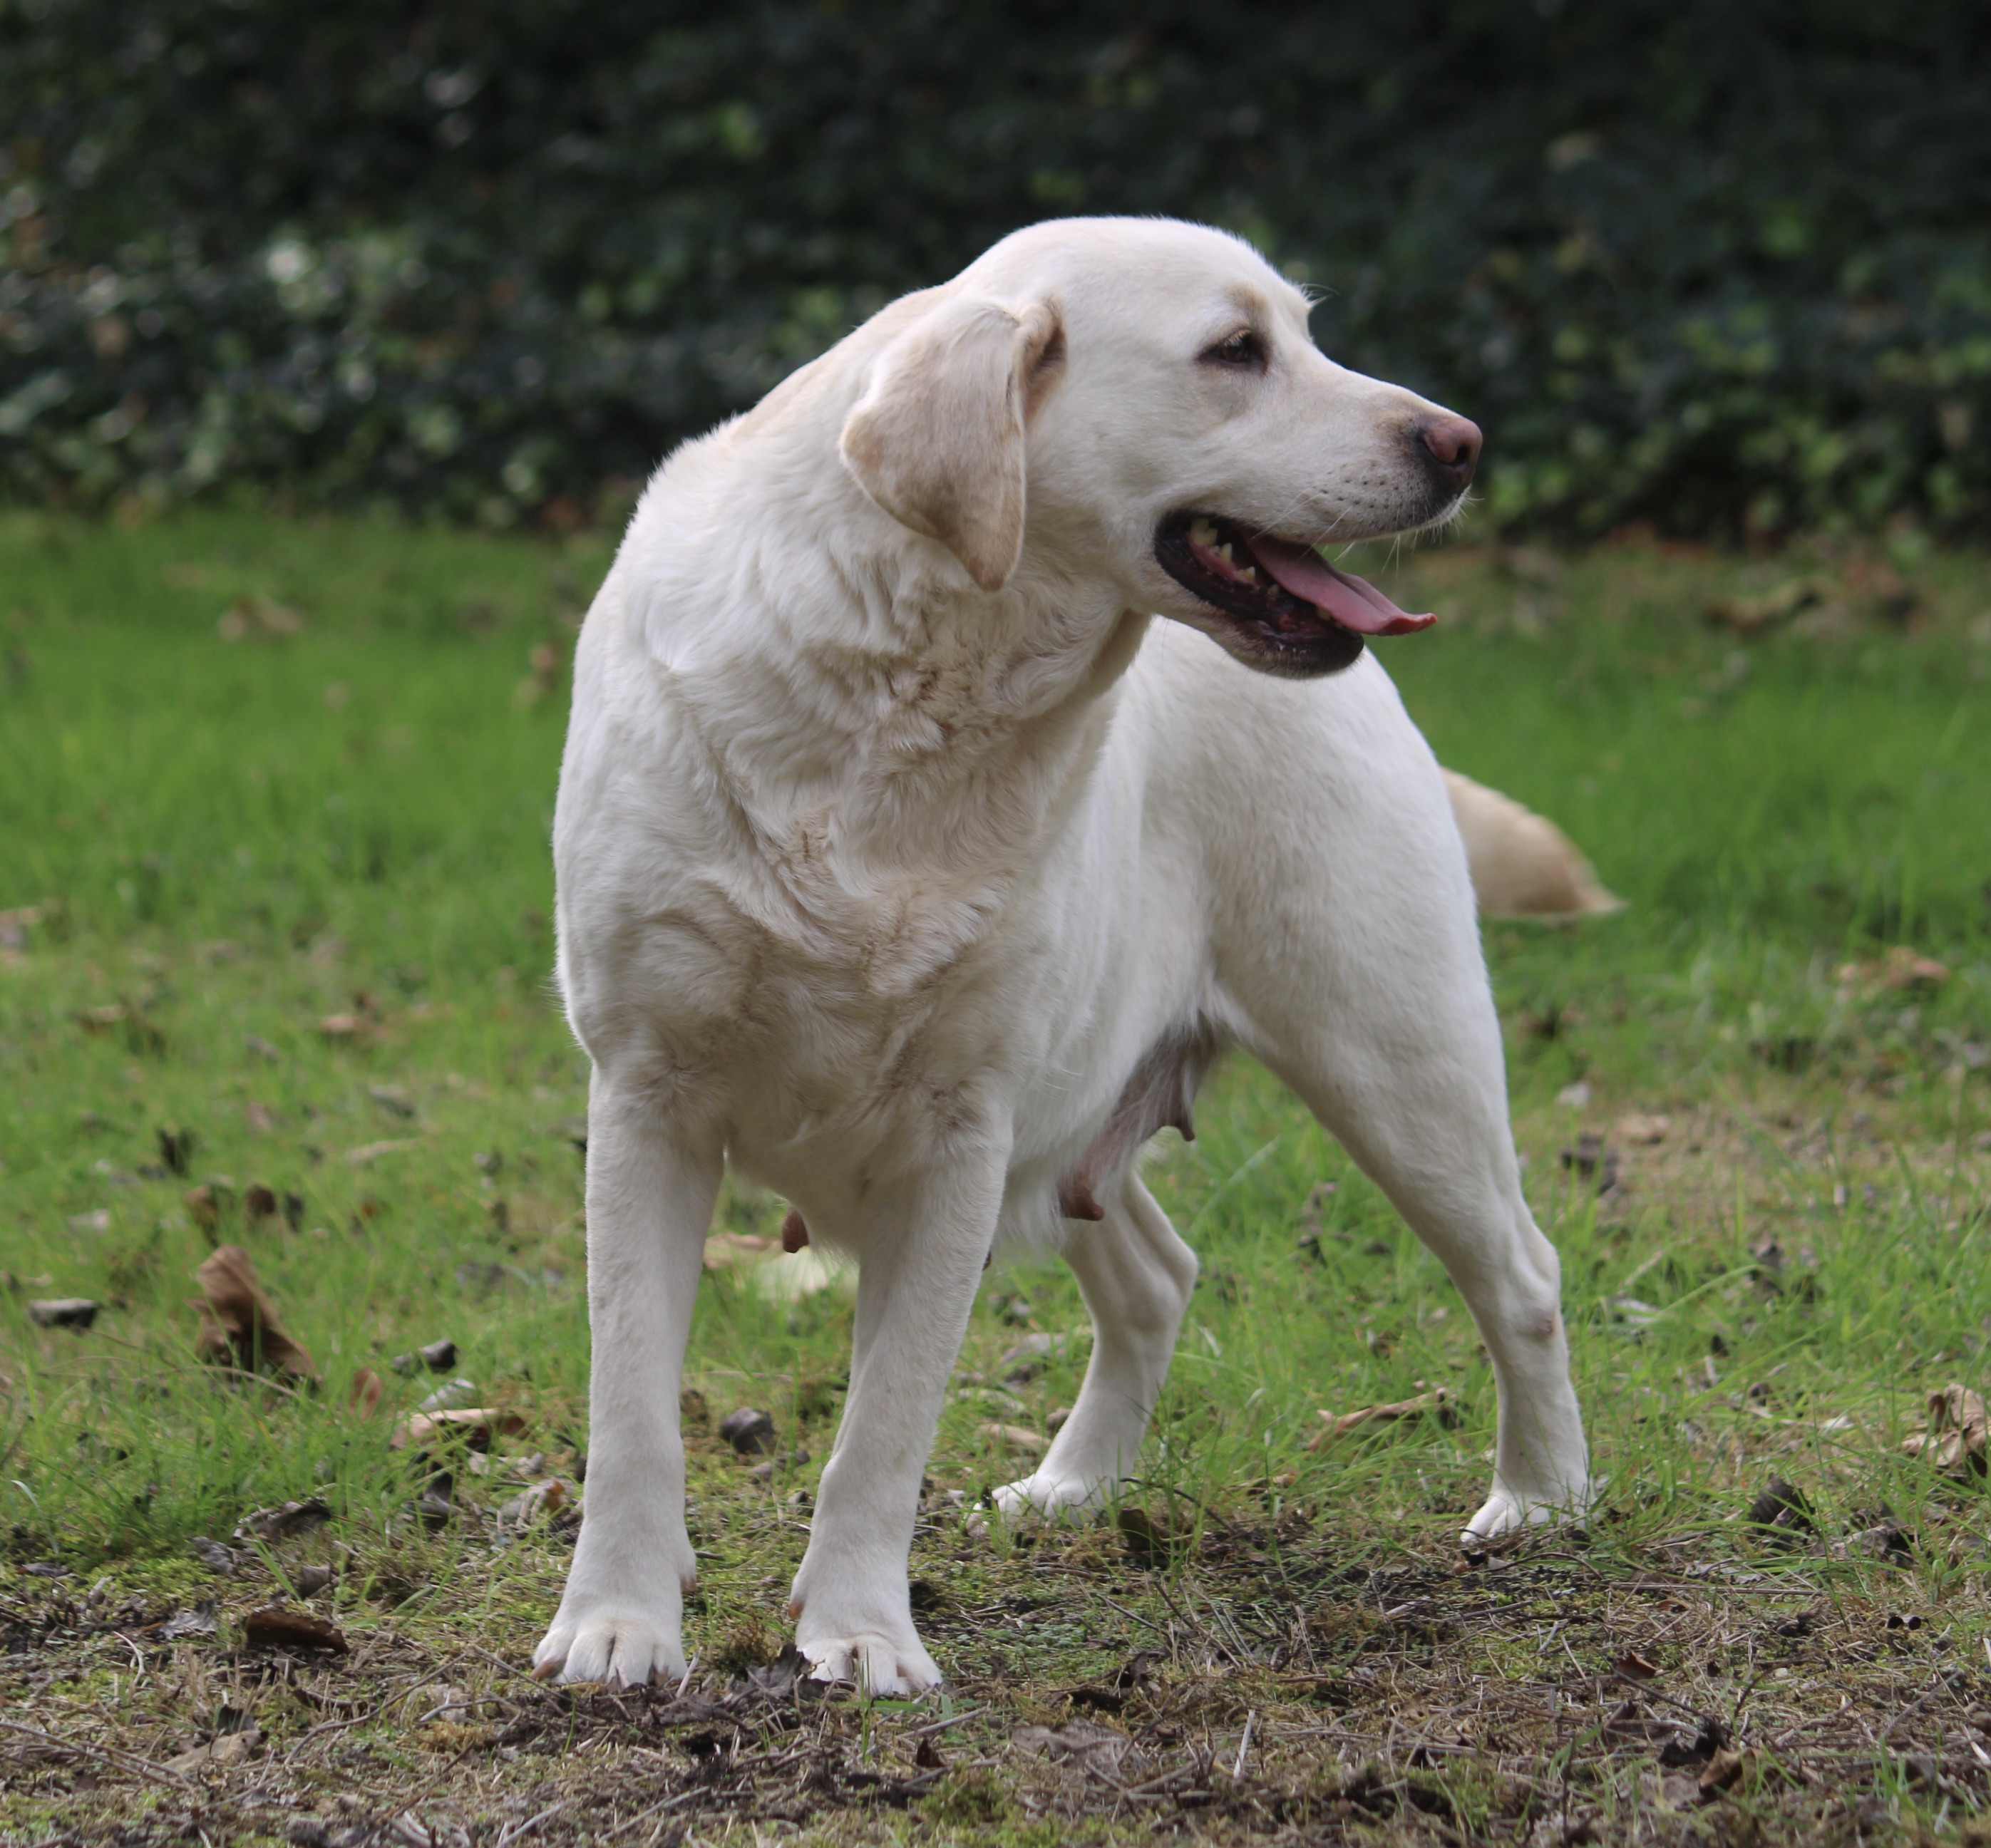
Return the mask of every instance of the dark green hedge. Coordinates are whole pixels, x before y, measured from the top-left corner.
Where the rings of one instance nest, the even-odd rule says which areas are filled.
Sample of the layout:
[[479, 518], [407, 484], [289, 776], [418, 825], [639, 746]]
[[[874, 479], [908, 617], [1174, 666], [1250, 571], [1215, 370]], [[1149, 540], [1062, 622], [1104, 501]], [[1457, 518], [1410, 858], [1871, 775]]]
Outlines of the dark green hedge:
[[1232, 225], [1326, 294], [1315, 324], [1331, 352], [1441, 397], [1489, 427], [1489, 511], [1499, 522], [1595, 532], [1638, 519], [1698, 533], [1914, 521], [1955, 532], [1991, 511], [1991, 10], [1978, 0], [1638, 1], [1109, 7], [1085, 0], [929, 0], [909, 5], [765, 0], [713, 9], [617, 0], [494, 0], [442, 8], [390, 0], [0, 0], [0, 494], [96, 501], [276, 487], [301, 500], [390, 499], [495, 521], [570, 511], [764, 389], [895, 292], [943, 277], [1016, 225], [1067, 212], [1169, 212]]

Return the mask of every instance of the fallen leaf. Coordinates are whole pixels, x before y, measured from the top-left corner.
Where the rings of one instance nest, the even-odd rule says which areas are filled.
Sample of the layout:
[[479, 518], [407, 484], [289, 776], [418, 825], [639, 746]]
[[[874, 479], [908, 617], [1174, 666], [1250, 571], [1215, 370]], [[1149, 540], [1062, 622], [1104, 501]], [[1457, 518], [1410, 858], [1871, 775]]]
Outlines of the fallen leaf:
[[196, 1225], [204, 1231], [212, 1232], [217, 1230], [227, 1197], [227, 1190], [209, 1181], [186, 1191], [182, 1201]]
[[274, 1217], [279, 1211], [279, 1199], [274, 1191], [259, 1182], [247, 1187], [243, 1197], [245, 1215], [252, 1222]]
[[202, 1357], [251, 1372], [260, 1367], [284, 1378], [317, 1383], [319, 1375], [309, 1354], [284, 1331], [272, 1303], [260, 1286], [248, 1254], [239, 1246], [224, 1245], [202, 1264], [197, 1274], [206, 1299], [199, 1307], [202, 1323], [196, 1348]]
[[1697, 1779], [1697, 1788], [1706, 1795], [1730, 1789], [1740, 1780], [1746, 1768], [1748, 1754], [1734, 1747], [1724, 1747], [1716, 1751]]
[[1176, 1533], [1169, 1525], [1157, 1520], [1139, 1506], [1123, 1505], [1115, 1517], [1115, 1524], [1128, 1557], [1143, 1564], [1163, 1564], [1186, 1549], [1190, 1537]]
[[1018, 1749], [1031, 1755], [1055, 1758], [1115, 1759], [1125, 1752], [1131, 1742], [1125, 1736], [1106, 1727], [1078, 1721], [1054, 1728], [1040, 1725], [1027, 1725], [1015, 1731], [1011, 1741]]
[[764, 1483], [772, 1480], [778, 1470], [795, 1469], [806, 1465], [811, 1459], [811, 1453], [804, 1448], [781, 1456], [770, 1456], [747, 1472], [750, 1480]]
[[1624, 1678], [1636, 1681], [1650, 1680], [1660, 1673], [1657, 1666], [1634, 1651], [1626, 1651], [1615, 1663], [1615, 1672]]
[[1919, 954], [1907, 946], [1896, 946], [1880, 958], [1841, 965], [1836, 973], [1840, 986], [1874, 993], [1941, 986], [1949, 980], [1952, 971], [1945, 963]]
[[250, 1762], [260, 1741], [260, 1731], [252, 1725], [233, 1732], [222, 1734], [207, 1743], [165, 1761], [165, 1769], [182, 1777], [206, 1769], [227, 1769]]
[[468, 1442], [473, 1449], [487, 1451], [495, 1436], [516, 1435], [526, 1428], [526, 1420], [518, 1413], [499, 1408], [469, 1408], [414, 1414], [397, 1427], [390, 1440], [390, 1449], [422, 1448], [451, 1438]]
[[409, 1376], [424, 1367], [433, 1371], [446, 1371], [455, 1365], [458, 1357], [457, 1345], [452, 1340], [444, 1338], [412, 1352], [395, 1356], [391, 1364], [396, 1373]]
[[27, 906], [0, 912], [0, 947], [18, 953], [28, 948], [28, 931], [43, 921], [44, 909], [40, 906]]
[[250, 1647], [320, 1649], [345, 1654], [350, 1647], [344, 1634], [335, 1624], [310, 1612], [279, 1604], [250, 1612], [243, 1619], [244, 1640]]
[[199, 1636], [211, 1636], [216, 1633], [217, 1622], [213, 1605], [180, 1611], [165, 1623], [160, 1633], [165, 1641], [179, 1641]]
[[359, 1146], [347, 1152], [344, 1158], [349, 1165], [356, 1167], [366, 1166], [385, 1157], [421, 1146], [423, 1139], [417, 1137], [378, 1141]]
[[192, 1156], [198, 1139], [190, 1129], [160, 1127], [155, 1130], [156, 1143], [162, 1162], [171, 1174], [184, 1177], [189, 1171]]
[[1316, 1434], [1305, 1447], [1310, 1451], [1319, 1451], [1369, 1425], [1413, 1418], [1428, 1414], [1436, 1415], [1442, 1424], [1452, 1425], [1458, 1422], [1455, 1396], [1448, 1388], [1437, 1388], [1402, 1401], [1372, 1405], [1339, 1415], [1323, 1409], [1317, 1413], [1326, 1428]]
[[206, 1535], [196, 1535], [188, 1541], [189, 1551], [211, 1571], [222, 1576], [232, 1576], [238, 1564], [235, 1554], [229, 1548]]
[[371, 1369], [362, 1367], [354, 1375], [349, 1397], [349, 1410], [360, 1418], [370, 1417], [379, 1408], [385, 1391], [384, 1382]]
[[276, 1507], [257, 1510], [243, 1518], [232, 1537], [238, 1544], [257, 1541], [270, 1544], [279, 1544], [315, 1530], [331, 1519], [331, 1510], [324, 1500], [315, 1498], [307, 1501], [291, 1500]]
[[1040, 1455], [1048, 1448], [1048, 1440], [1036, 1432], [1024, 1427], [1005, 1423], [988, 1422], [978, 1425], [975, 1434], [1006, 1448]]
[[1761, 596], [1710, 598], [1703, 606], [1707, 620], [1746, 636], [1764, 632], [1812, 607], [1830, 604], [1833, 589], [1828, 581], [1814, 576], [1791, 579]]
[[32, 1299], [26, 1305], [28, 1315], [36, 1325], [46, 1328], [70, 1328], [80, 1332], [90, 1328], [101, 1306], [95, 1301], [85, 1299]]
[[240, 597], [217, 619], [217, 634], [224, 640], [233, 642], [248, 639], [271, 640], [288, 640], [303, 632], [307, 624], [301, 613], [263, 595]]
[[720, 1423], [718, 1433], [740, 1454], [761, 1454], [772, 1449], [776, 1438], [776, 1427], [771, 1416], [764, 1411], [752, 1408], [740, 1408], [729, 1414]]
[[1622, 1141], [1635, 1145], [1653, 1145], [1665, 1140], [1673, 1128], [1671, 1119], [1665, 1115], [1634, 1113], [1622, 1117], [1615, 1126], [1614, 1133]]
[[722, 1231], [706, 1239], [703, 1265], [706, 1270], [718, 1272], [743, 1265], [757, 1263], [774, 1256], [779, 1250], [779, 1242], [771, 1237]]
[[564, 1482], [556, 1477], [534, 1485], [500, 1506], [495, 1511], [500, 1523], [515, 1527], [526, 1526], [540, 1514], [554, 1514], [567, 1503], [573, 1493]]
[[1026, 1336], [1006, 1350], [996, 1363], [996, 1372], [1009, 1381], [1027, 1381], [1042, 1371], [1045, 1362], [1063, 1355], [1074, 1340], [1070, 1333], [1036, 1333]]
[[439, 1472], [431, 1477], [423, 1493], [413, 1505], [414, 1510], [424, 1527], [436, 1531], [447, 1526], [453, 1516], [454, 1479], [448, 1472]]
[[1816, 1530], [1806, 1496], [1792, 1484], [1780, 1476], [1772, 1476], [1761, 1493], [1754, 1500], [1744, 1517], [1751, 1524], [1788, 1542], [1797, 1537], [1813, 1534]]
[[1903, 1448], [1908, 1455], [1927, 1458], [1945, 1473], [1961, 1477], [1986, 1473], [1987, 1427], [1991, 1422], [1982, 1395], [1955, 1382], [1930, 1397], [1925, 1429], [1904, 1440]]
[[1618, 1177], [1618, 1152], [1615, 1147], [1607, 1147], [1601, 1137], [1591, 1132], [1581, 1134], [1574, 1147], [1559, 1151], [1561, 1166], [1593, 1182], [1598, 1194], [1606, 1193], [1616, 1185]]

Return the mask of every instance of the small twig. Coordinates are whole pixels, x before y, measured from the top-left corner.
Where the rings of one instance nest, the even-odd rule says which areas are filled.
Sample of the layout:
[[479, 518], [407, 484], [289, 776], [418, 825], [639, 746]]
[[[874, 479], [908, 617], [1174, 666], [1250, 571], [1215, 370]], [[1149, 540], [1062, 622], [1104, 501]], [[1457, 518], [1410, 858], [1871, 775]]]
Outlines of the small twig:
[[494, 1848], [508, 1848], [509, 1844], [523, 1837], [542, 1823], [572, 1806], [580, 1799], [573, 1797], [552, 1806], [524, 1822], [507, 1829], [497, 1837]]
[[34, 1727], [9, 1720], [0, 1720], [0, 1727], [62, 1751], [96, 1756], [130, 1770], [146, 1775], [165, 1778], [184, 1788], [194, 1788], [190, 1781], [163, 1765], [121, 1750], [80, 1741], [66, 1741]]
[[1257, 1710], [1252, 1709], [1247, 1714], [1247, 1717], [1231, 1773], [1234, 1781], [1241, 1779], [1257, 1717]]
[[904, 1738], [917, 1739], [938, 1733], [987, 1711], [986, 1705], [983, 1707], [963, 1710], [951, 1717], [927, 1724], [902, 1735]]
[[606, 1832], [600, 1839], [604, 1841], [612, 1840], [651, 1817], [675, 1807], [700, 1793], [703, 1786], [695, 1786], [653, 1805], [627, 1821]]

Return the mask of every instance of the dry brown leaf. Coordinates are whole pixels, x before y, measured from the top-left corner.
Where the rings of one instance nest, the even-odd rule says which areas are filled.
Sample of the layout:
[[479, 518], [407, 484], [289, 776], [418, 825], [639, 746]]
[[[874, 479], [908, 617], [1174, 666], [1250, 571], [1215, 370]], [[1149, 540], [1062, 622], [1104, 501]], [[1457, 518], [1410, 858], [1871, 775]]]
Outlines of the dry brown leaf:
[[1437, 1415], [1444, 1423], [1456, 1422], [1455, 1394], [1441, 1386], [1402, 1401], [1373, 1405], [1338, 1415], [1324, 1409], [1317, 1413], [1326, 1425], [1305, 1446], [1310, 1452], [1322, 1449], [1370, 1425], [1409, 1419], [1428, 1414]]
[[362, 1418], [370, 1417], [379, 1408], [385, 1391], [384, 1382], [371, 1369], [361, 1367], [353, 1377], [349, 1400], [349, 1408], [355, 1415]]
[[259, 1541], [267, 1544], [277, 1544], [312, 1531], [331, 1519], [331, 1509], [322, 1498], [313, 1498], [306, 1501], [291, 1500], [276, 1507], [255, 1510], [238, 1524], [232, 1537], [239, 1544]]
[[1697, 1779], [1698, 1789], [1703, 1793], [1709, 1795], [1729, 1789], [1740, 1780], [1747, 1766], [1748, 1753], [1732, 1747], [1718, 1748]]
[[1962, 1476], [1987, 1473], [1986, 1435], [1991, 1434], [1991, 1417], [1982, 1395], [1959, 1383], [1952, 1383], [1929, 1398], [1925, 1429], [1904, 1440], [1903, 1449], [1909, 1456], [1925, 1457], [1946, 1473]]
[[977, 1435], [1009, 1448], [1039, 1455], [1048, 1448], [1048, 1439], [1027, 1428], [1002, 1423], [989, 1422], [977, 1425]]
[[707, 1271], [720, 1271], [744, 1265], [754, 1264], [779, 1254], [778, 1242], [770, 1237], [722, 1231], [708, 1238], [704, 1245], [703, 1266]]
[[252, 1612], [243, 1619], [245, 1642], [251, 1647], [327, 1649], [343, 1654], [350, 1647], [343, 1632], [333, 1623], [306, 1610], [279, 1604]]
[[261, 1739], [259, 1730], [251, 1725], [237, 1731], [221, 1734], [209, 1742], [165, 1761], [165, 1769], [183, 1777], [203, 1770], [230, 1768], [250, 1762]]
[[260, 1368], [284, 1378], [318, 1383], [319, 1374], [308, 1353], [284, 1330], [274, 1305], [261, 1288], [249, 1255], [241, 1247], [224, 1245], [202, 1264], [197, 1274], [206, 1300], [197, 1304], [202, 1322], [196, 1350], [203, 1357], [250, 1371]]
[[421, 1447], [453, 1438], [468, 1442], [474, 1449], [488, 1450], [495, 1436], [515, 1435], [525, 1430], [526, 1420], [518, 1413], [495, 1408], [469, 1408], [412, 1415], [397, 1427], [390, 1441], [391, 1449]]
[[1833, 586], [1823, 578], [1810, 576], [1792, 579], [1760, 596], [1709, 598], [1703, 606], [1707, 620], [1746, 636], [1767, 631], [1813, 607], [1831, 606], [1833, 601]]
[[249, 639], [274, 640], [290, 639], [303, 632], [307, 624], [302, 613], [259, 593], [237, 599], [217, 620], [217, 633], [223, 640], [233, 642]]
[[1919, 954], [1907, 946], [1896, 946], [1879, 959], [1841, 965], [1836, 973], [1840, 985], [1873, 993], [1938, 987], [1949, 980], [1952, 971], [1945, 963]]

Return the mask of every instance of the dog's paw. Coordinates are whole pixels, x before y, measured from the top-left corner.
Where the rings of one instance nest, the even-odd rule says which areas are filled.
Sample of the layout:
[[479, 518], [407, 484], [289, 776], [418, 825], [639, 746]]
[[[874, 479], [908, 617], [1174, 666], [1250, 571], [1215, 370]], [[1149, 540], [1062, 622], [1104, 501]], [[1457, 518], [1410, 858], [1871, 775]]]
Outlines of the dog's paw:
[[652, 1679], [676, 1680], [684, 1677], [686, 1666], [678, 1622], [664, 1613], [604, 1608], [571, 1615], [563, 1607], [534, 1653], [534, 1675], [541, 1680], [556, 1679], [563, 1683], [595, 1682], [636, 1687]]
[[943, 1676], [915, 1634], [909, 1630], [904, 1636], [890, 1636], [873, 1632], [845, 1636], [798, 1636], [798, 1648], [811, 1665], [812, 1678], [826, 1683], [853, 1684], [870, 1697], [904, 1697], [941, 1685]]
[[1080, 1476], [1057, 1477], [1039, 1473], [1001, 1486], [992, 1492], [995, 1504], [1005, 1517], [1013, 1521], [1035, 1513], [1052, 1520], [1075, 1520], [1102, 1507], [1108, 1498], [1105, 1485]]
[[1530, 1496], [1515, 1490], [1496, 1476], [1491, 1494], [1461, 1535], [1462, 1544], [1470, 1550], [1500, 1536], [1530, 1526], [1580, 1520], [1590, 1506], [1595, 1492], [1588, 1483], [1550, 1495]]

